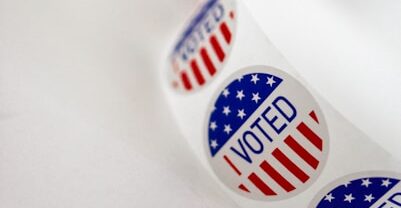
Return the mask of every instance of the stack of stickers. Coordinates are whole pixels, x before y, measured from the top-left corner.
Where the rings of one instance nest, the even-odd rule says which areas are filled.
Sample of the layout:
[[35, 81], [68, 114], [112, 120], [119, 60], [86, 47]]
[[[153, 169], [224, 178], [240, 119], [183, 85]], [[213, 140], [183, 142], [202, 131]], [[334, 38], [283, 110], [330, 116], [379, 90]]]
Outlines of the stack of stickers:
[[[330, 138], [330, 127], [317, 100], [302, 82], [282, 69], [266, 65], [248, 65], [237, 68], [225, 69], [236, 41], [236, 30], [239, 29], [237, 2], [232, 0], [208, 0], [201, 6], [182, 34], [169, 57], [168, 88], [181, 99], [192, 99], [191, 95], [205, 91], [212, 91], [203, 99], [207, 104], [206, 112], [199, 112], [206, 115], [200, 130], [203, 147], [208, 164], [218, 180], [227, 188], [245, 199], [268, 202], [284, 201], [298, 196], [302, 193], [310, 191], [310, 187], [319, 182], [328, 163], [331, 141], [339, 138]], [[387, 208], [401, 207], [401, 176], [397, 173], [372, 169], [337, 178], [331, 178], [332, 183], [319, 185], [320, 192], [311, 194], [316, 198], [309, 200], [309, 207], [326, 208], [362, 208], [366, 207]], [[232, 71], [228, 77], [218, 77], [224, 69]], [[210, 84], [220, 79], [218, 86], [211, 89]]]

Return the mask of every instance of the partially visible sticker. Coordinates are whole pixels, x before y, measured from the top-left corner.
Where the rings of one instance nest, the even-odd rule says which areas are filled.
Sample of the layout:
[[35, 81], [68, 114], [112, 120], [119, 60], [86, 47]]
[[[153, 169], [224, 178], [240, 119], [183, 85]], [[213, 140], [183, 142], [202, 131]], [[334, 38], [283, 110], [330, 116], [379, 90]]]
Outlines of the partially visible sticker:
[[235, 18], [236, 14], [234, 0], [209, 0], [204, 4], [196, 14], [185, 30], [175, 46], [170, 58], [171, 69], [169, 71], [169, 79], [172, 86], [175, 90], [182, 92], [193, 92], [205, 86], [214, 79], [214, 78], [222, 69], [232, 48], [236, 24]]
[[265, 66], [252, 66], [239, 71], [230, 77], [214, 97], [209, 108], [205, 129], [206, 133], [205, 144], [209, 161], [218, 178], [228, 187], [236, 193], [248, 198], [266, 201], [275, 201], [290, 198], [305, 190], [313, 184], [320, 174], [325, 164], [328, 154], [329, 138], [327, 126], [321, 110], [314, 98], [302, 84], [289, 75], [280, 70]]
[[337, 180], [326, 187], [319, 193], [309, 207], [314, 208], [389, 208], [401, 208], [401, 174], [385, 172], [367, 172], [363, 173], [359, 173], [347, 176]]

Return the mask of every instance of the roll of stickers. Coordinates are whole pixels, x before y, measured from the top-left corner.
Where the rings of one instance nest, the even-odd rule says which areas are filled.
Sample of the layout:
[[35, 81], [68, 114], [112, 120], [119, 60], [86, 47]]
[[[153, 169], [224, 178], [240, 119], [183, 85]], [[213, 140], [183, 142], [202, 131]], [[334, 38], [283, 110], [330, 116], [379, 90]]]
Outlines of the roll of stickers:
[[[266, 1], [250, 0], [243, 2], [248, 6], [264, 33], [268, 35], [291, 63], [316, 90], [345, 117], [381, 146], [400, 160], [401, 132], [398, 127], [401, 122], [401, 96], [393, 96], [400, 94], [401, 84], [401, 44], [400, 40], [401, 32], [401, 1], [382, 1], [378, 0], [366, 1], [316, 1], [300, 2], [296, 5], [287, 6], [288, 1]], [[289, 15], [283, 13], [284, 8]], [[294, 44], [294, 39], [300, 44]], [[314, 57], [318, 61], [311, 61]], [[271, 19], [275, 16], [277, 20]]]
[[205, 167], [226, 192], [242, 207], [309, 207], [314, 199], [319, 199], [321, 190], [341, 176], [356, 173], [370, 173], [377, 171], [401, 173], [399, 162], [343, 118], [303, 80], [281, 55], [256, 24], [241, 1], [227, 0], [209, 0], [202, 4], [179, 37], [170, 53], [167, 66], [161, 75], [164, 90], [182, 132], [194, 152]]

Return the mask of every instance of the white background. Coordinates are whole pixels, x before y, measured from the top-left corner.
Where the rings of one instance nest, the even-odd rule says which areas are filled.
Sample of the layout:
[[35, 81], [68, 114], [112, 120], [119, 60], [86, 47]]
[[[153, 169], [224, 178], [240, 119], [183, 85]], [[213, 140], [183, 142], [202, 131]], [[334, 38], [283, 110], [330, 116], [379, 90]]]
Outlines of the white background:
[[[162, 50], [169, 45], [172, 37], [196, 4], [195, 0], [144, 1], [122, 0], [55, 0], [0, 0], [0, 207], [11, 208], [24, 207], [190, 207], [236, 207], [230, 200], [221, 192], [196, 160], [175, 125], [157, 82]], [[302, 1], [248, 0], [252, 10], [273, 42], [311, 84], [315, 84], [332, 103], [373, 136], [383, 131], [401, 134], [396, 127], [400, 122], [399, 98], [394, 95], [400, 88], [400, 25], [399, 1], [392, 0]], [[337, 74], [337, 70], [346, 70], [356, 76], [373, 64], [383, 66], [378, 80], [383, 93], [370, 93], [372, 89], [359, 86], [370, 86], [370, 79], [352, 80], [331, 78]], [[348, 113], [344, 100], [356, 99], [360, 111]], [[373, 106], [385, 104], [381, 110], [366, 107], [364, 98], [377, 97]], [[383, 128], [370, 128], [372, 124], [364, 120], [379, 122]], [[343, 92], [356, 86], [356, 92], [348, 94]], [[382, 59], [376, 60], [377, 54]]]

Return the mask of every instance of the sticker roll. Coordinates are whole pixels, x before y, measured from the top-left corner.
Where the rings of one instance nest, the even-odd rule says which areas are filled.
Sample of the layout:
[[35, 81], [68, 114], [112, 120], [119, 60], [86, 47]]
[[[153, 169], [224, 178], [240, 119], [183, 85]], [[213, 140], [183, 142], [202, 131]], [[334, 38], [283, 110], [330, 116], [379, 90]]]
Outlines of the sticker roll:
[[363, 171], [386, 171], [401, 172], [400, 163], [351, 124], [306, 83], [266, 37], [241, 1], [227, 0], [210, 0], [203, 3], [188, 23], [169, 53], [167, 64], [160, 76], [166, 96], [180, 129], [194, 153], [216, 181], [241, 207], [307, 207], [321, 189], [340, 176]]
[[[318, 92], [343, 115], [371, 138], [401, 161], [401, 138], [401, 132], [398, 126], [401, 122], [401, 97], [399, 96], [401, 87], [401, 76], [400, 72], [401, 64], [401, 44], [400, 40], [401, 32], [401, 1], [362, 1], [344, 2], [340, 1], [326, 2], [317, 1], [297, 2], [300, 6], [293, 5], [289, 7], [287, 1], [274, 2], [251, 0], [245, 2], [264, 32], [270, 37], [279, 49], [291, 63]], [[282, 12], [284, 8], [289, 15]], [[289, 36], [288, 32], [294, 34]], [[275, 21], [271, 19], [277, 17]]]

